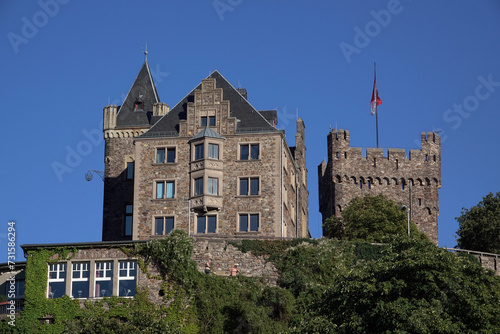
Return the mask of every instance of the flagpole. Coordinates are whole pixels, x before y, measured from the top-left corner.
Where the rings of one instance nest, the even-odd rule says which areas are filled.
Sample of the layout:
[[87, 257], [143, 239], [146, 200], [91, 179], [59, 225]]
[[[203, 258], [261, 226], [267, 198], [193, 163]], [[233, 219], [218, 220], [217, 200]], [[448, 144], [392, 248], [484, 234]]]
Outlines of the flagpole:
[[[375, 103], [376, 109], [375, 107], [376, 113], [376, 140], [377, 148], [379, 148], [379, 144], [378, 127], [378, 105], [377, 101], [378, 95], [378, 91], [376, 92], [377, 96], [375, 96]], [[375, 78], [376, 76], [376, 62], [374, 62], [374, 68]]]
[[375, 112], [376, 116], [376, 140], [377, 148], [379, 148], [379, 144], [378, 129], [378, 106], [376, 106], [376, 114]]

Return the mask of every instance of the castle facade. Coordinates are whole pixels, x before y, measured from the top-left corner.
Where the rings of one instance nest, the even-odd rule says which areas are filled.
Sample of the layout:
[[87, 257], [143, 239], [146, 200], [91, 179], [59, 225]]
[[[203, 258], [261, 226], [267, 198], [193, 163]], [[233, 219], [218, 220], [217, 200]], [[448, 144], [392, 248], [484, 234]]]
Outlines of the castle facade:
[[147, 62], [145, 61], [122, 106], [105, 106], [104, 112], [105, 162], [104, 182], [103, 241], [143, 240], [165, 236], [173, 229], [183, 229], [193, 236], [272, 237], [309, 237], [306, 156], [304, 137], [305, 126], [301, 119], [297, 119], [296, 147], [288, 147], [284, 131], [276, 128], [277, 110], [258, 111], [248, 102], [246, 89], [235, 89], [217, 70], [213, 72], [171, 109], [159, 99]]

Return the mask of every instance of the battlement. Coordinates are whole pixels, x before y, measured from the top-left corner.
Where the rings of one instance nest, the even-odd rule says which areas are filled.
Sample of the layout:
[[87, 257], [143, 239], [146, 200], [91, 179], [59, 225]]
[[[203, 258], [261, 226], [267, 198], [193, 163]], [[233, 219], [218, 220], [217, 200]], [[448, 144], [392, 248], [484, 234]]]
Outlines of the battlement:
[[421, 149], [417, 150], [413, 149], [409, 150], [398, 148], [386, 148], [387, 154], [384, 156], [384, 149], [378, 148], [366, 148], [366, 155], [363, 154], [363, 147], [350, 147], [350, 135], [348, 130], [337, 130], [333, 129], [328, 135], [328, 146], [329, 156], [333, 159], [345, 159], [354, 160], [352, 159], [365, 160], [371, 162], [375, 159], [382, 163], [384, 159], [394, 162], [402, 162], [406, 160], [433, 162], [440, 160], [440, 148], [441, 140], [437, 133], [431, 132], [426, 133], [424, 132], [421, 133]]
[[158, 102], [153, 104], [153, 116], [162, 116], [166, 115], [169, 111], [170, 110], [168, 105], [165, 103]]
[[427, 234], [437, 244], [437, 216], [439, 211], [438, 190], [441, 186], [441, 145], [440, 137], [434, 132], [421, 132], [421, 149], [406, 150], [401, 148], [372, 148], [350, 147], [350, 131], [339, 129], [333, 129], [327, 134], [328, 150], [328, 163], [323, 162], [318, 166], [319, 184], [320, 210], [323, 216], [323, 221], [333, 215], [340, 216], [342, 209], [346, 207], [353, 198], [364, 196], [368, 194], [376, 195], [382, 193], [392, 200], [407, 205], [411, 210], [411, 216], [421, 231]]
[[116, 128], [116, 122], [118, 110], [118, 106], [114, 105], [109, 105], [103, 108], [103, 131], [104, 131]]

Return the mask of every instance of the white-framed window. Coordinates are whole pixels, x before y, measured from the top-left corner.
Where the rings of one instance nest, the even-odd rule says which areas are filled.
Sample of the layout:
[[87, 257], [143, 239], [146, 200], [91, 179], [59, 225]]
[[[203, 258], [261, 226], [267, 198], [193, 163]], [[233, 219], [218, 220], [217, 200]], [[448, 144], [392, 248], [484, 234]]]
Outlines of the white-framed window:
[[175, 163], [176, 161], [176, 148], [174, 147], [165, 147], [161, 148], [157, 148], [156, 151], [156, 163]]
[[208, 156], [209, 158], [214, 159], [219, 159], [219, 145], [217, 144], [209, 143], [208, 150], [209, 148]]
[[90, 267], [90, 262], [78, 262], [76, 263], [72, 263], [71, 294], [72, 298], [89, 298], [89, 289]]
[[260, 152], [259, 145], [260, 144], [255, 143], [251, 143], [249, 144], [240, 144], [240, 160], [254, 160], [259, 159]]
[[242, 196], [259, 195], [260, 193], [259, 188], [260, 190], [259, 177], [243, 177], [239, 179], [239, 195]]
[[203, 181], [203, 177], [199, 178], [194, 179], [194, 194], [195, 196], [204, 194], [203, 193], [203, 185], [204, 187]]
[[255, 232], [259, 231], [260, 219], [259, 214], [257, 213], [240, 213], [239, 216], [239, 231], [242, 232]]
[[197, 233], [202, 234], [212, 233], [216, 233], [217, 227], [217, 216], [215, 215], [202, 215], [197, 217]]
[[133, 205], [131, 204], [126, 204], [125, 207], [125, 214], [124, 231], [124, 235], [127, 236], [131, 236], [132, 234], [133, 211]]
[[219, 179], [217, 178], [212, 177], [208, 177], [208, 194], [214, 195], [218, 195], [218, 183]]
[[170, 216], [167, 216], [163, 217], [155, 217], [155, 235], [166, 235], [170, 233], [174, 228], [174, 217]]
[[174, 198], [175, 196], [175, 181], [156, 181], [155, 184], [156, 193], [155, 198], [158, 199], [165, 199]]
[[48, 298], [58, 298], [64, 296], [66, 292], [66, 273], [67, 275], [66, 268], [67, 268], [66, 263], [57, 263], [53, 264], [49, 264], [48, 277]]
[[95, 262], [95, 290], [94, 297], [98, 298], [101, 297], [108, 297], [112, 295], [113, 291], [113, 262]]
[[118, 296], [123, 297], [131, 297], [136, 295], [137, 266], [137, 261], [120, 261], [119, 264], [118, 287]]
[[204, 157], [204, 144], [202, 143], [194, 146], [195, 152], [195, 160], [203, 159]]

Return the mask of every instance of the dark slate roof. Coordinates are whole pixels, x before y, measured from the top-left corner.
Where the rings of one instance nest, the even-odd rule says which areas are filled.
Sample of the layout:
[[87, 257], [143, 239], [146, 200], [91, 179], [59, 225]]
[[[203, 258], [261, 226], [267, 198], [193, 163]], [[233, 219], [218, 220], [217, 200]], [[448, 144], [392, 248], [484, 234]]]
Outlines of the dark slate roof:
[[[216, 78], [216, 88], [223, 88], [223, 100], [230, 100], [230, 117], [236, 117], [239, 121], [237, 125], [236, 133], [255, 132], [269, 132], [280, 131], [274, 127], [272, 123], [251, 105], [218, 71], [213, 71], [207, 78]], [[178, 127], [179, 121], [186, 119], [187, 103], [194, 102], [194, 91], [201, 88], [201, 83], [189, 93], [168, 113], [164, 116], [148, 131], [141, 136], [146, 137], [152, 137], [163, 136], [165, 137], [178, 136]]]
[[278, 123], [277, 110], [261, 110], [263, 111], [259, 111], [266, 120], [271, 124], [277, 125]]
[[[126, 97], [122, 105], [119, 109], [117, 116], [117, 127], [132, 127], [151, 126], [159, 117], [152, 117], [153, 105], [155, 103], [160, 102], [156, 88], [153, 81], [149, 67], [146, 61], [145, 61]], [[135, 104], [138, 100], [143, 102], [143, 110], [139, 111], [135, 111]]]
[[221, 139], [226, 139], [221, 136], [214, 130], [208, 127], [206, 127], [203, 129], [194, 136], [191, 140], [195, 140], [201, 138], [207, 137]]

